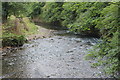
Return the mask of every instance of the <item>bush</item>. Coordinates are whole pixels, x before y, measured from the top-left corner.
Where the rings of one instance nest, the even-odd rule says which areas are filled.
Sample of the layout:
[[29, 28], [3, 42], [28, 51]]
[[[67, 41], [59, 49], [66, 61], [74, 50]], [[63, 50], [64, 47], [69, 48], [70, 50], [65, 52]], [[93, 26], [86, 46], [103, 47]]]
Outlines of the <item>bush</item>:
[[25, 37], [22, 35], [17, 36], [19, 35], [14, 35], [7, 37], [3, 37], [2, 42], [2, 46], [4, 47], [8, 46], [13, 47], [17, 47], [21, 46], [27, 41]]
[[99, 29], [101, 34], [102, 34], [101, 40], [102, 38], [102, 43], [101, 43], [97, 45], [96, 46], [93, 52], [92, 51], [90, 55], [94, 55], [96, 58], [96, 59], [98, 62], [93, 65], [96, 66], [100, 65], [105, 67], [104, 69], [105, 73], [110, 74], [108, 75], [112, 75], [112, 77], [118, 77], [120, 76], [119, 71], [120, 73], [120, 51], [119, 46], [120, 48], [119, 37], [120, 39], [119, 34], [120, 36], [119, 32], [119, 28], [120, 26], [118, 25], [119, 23], [118, 17], [119, 15], [117, 14], [119, 10], [118, 9], [118, 4], [120, 3], [109, 3], [110, 5], [105, 7], [101, 12], [101, 17], [100, 15], [99, 19], [96, 20], [96, 24], [98, 25], [94, 26]]

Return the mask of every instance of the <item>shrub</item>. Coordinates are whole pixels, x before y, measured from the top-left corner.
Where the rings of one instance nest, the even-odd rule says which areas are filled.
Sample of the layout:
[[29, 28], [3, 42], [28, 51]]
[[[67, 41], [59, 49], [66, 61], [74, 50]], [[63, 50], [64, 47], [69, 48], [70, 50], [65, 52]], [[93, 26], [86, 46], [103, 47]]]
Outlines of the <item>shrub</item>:
[[21, 46], [27, 41], [25, 37], [22, 35], [17, 36], [19, 35], [13, 35], [11, 36], [3, 37], [2, 42], [2, 46], [4, 47], [8, 46], [13, 47], [17, 47]]

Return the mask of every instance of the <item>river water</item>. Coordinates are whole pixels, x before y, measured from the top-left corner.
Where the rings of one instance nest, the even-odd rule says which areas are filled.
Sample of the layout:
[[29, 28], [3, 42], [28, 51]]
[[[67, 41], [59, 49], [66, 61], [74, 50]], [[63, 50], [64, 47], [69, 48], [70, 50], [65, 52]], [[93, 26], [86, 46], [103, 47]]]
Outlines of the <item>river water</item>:
[[[83, 37], [75, 35], [70, 34], [66, 31], [60, 30], [56, 32], [54, 32], [55, 35], [50, 37], [42, 38], [34, 40], [32, 40], [29, 42], [25, 44], [22, 47], [13, 49], [14, 50], [9, 50], [6, 52], [1, 53], [5, 55], [2, 56], [2, 77], [5, 78], [97, 78], [106, 77], [101, 73], [101, 69], [99, 68], [93, 68], [90, 63], [93, 61], [89, 60], [85, 60], [85, 56], [90, 53], [88, 51], [92, 49], [93, 45], [94, 45], [98, 42], [98, 38], [91, 37], [85, 36], [87, 37]], [[67, 35], [63, 35], [66, 33], [68, 34]]]

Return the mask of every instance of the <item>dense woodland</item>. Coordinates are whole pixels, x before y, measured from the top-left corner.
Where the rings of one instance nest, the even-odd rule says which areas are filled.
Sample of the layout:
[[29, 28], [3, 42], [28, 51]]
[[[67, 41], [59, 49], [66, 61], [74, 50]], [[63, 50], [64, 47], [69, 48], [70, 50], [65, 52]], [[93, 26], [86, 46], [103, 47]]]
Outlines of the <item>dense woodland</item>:
[[97, 66], [104, 65], [105, 67], [105, 73], [112, 75], [114, 77], [120, 77], [118, 76], [120, 73], [120, 48], [119, 50], [120, 45], [119, 41], [120, 35], [119, 37], [120, 19], [119, 11], [120, 7], [120, 3], [118, 2], [70, 2], [72, 3], [66, 2], [37, 2], [31, 3], [25, 2], [27, 3], [9, 2], [3, 2], [2, 5], [2, 11], [3, 31], [3, 47], [8, 46], [21, 46], [27, 41], [25, 37], [25, 36], [30, 35], [36, 33], [37, 29], [35, 26], [35, 23], [34, 25], [33, 20], [37, 20], [37, 22], [41, 22], [48, 23], [54, 25], [59, 26], [62, 28], [68, 29], [70, 31], [74, 33], [81, 34], [88, 34], [96, 37], [96, 36], [101, 38], [102, 40], [103, 41], [98, 44], [97, 44], [88, 56], [91, 57], [96, 57], [95, 60], [98, 60], [98, 63], [95, 63], [92, 65]]

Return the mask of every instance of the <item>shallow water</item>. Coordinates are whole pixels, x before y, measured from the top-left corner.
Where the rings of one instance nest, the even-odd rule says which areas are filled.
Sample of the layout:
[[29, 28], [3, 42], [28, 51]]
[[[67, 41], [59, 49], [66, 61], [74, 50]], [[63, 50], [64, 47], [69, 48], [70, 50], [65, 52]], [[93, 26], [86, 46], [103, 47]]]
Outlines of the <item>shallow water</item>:
[[[97, 38], [89, 37], [81, 37], [76, 35], [72, 35], [68, 33], [67, 35], [63, 35], [65, 34], [65, 31], [59, 31], [53, 34], [57, 34], [56, 35], [49, 38], [38, 39], [36, 40], [31, 41], [28, 43], [24, 44], [24, 46], [18, 49], [17, 48], [9, 52], [3, 52], [3, 54], [7, 54], [1, 58], [3, 63], [2, 67], [2, 72], [3, 78], [49, 78], [47, 77], [52, 78], [97, 78], [104, 77], [102, 74], [100, 69], [98, 68], [92, 68], [90, 64], [92, 62], [89, 60], [85, 60], [85, 55], [90, 53], [88, 51], [93, 48], [91, 47], [96, 44], [98, 41], [98, 39]], [[61, 37], [60, 34], [63, 34]]]

